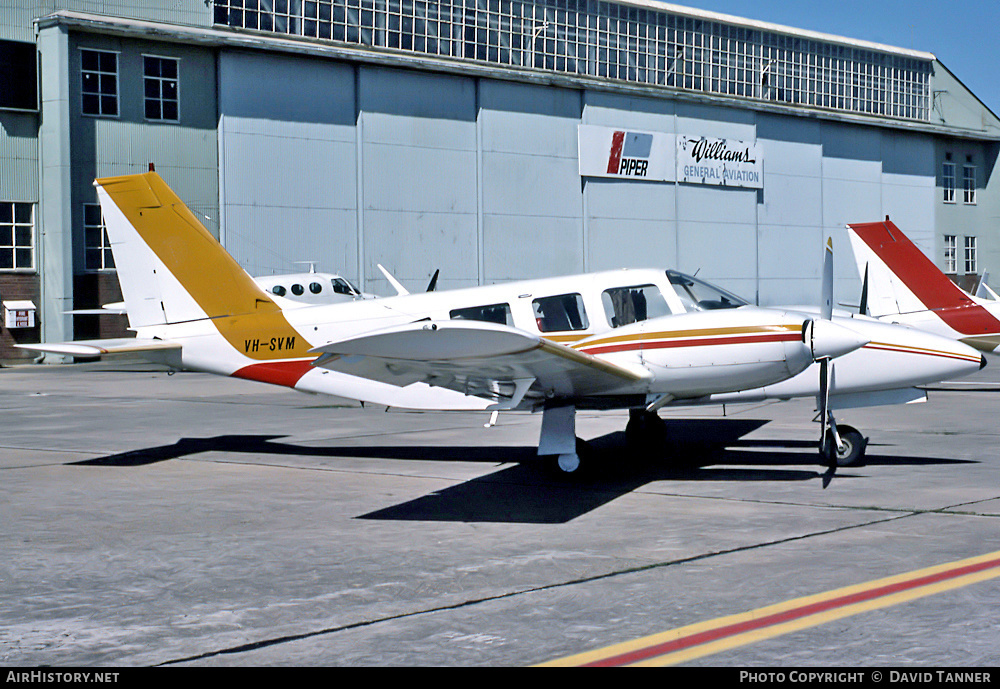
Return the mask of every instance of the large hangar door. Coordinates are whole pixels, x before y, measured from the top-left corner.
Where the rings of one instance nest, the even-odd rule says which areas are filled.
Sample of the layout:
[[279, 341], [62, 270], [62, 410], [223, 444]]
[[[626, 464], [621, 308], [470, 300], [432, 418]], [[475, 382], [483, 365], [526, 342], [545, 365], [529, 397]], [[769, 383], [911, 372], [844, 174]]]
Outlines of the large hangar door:
[[316, 261], [318, 270], [341, 273], [357, 281], [357, 210], [354, 70], [350, 66], [329, 61], [249, 53], [224, 52], [219, 55], [219, 164], [221, 208], [220, 237], [232, 256], [254, 275], [303, 270], [295, 261]]

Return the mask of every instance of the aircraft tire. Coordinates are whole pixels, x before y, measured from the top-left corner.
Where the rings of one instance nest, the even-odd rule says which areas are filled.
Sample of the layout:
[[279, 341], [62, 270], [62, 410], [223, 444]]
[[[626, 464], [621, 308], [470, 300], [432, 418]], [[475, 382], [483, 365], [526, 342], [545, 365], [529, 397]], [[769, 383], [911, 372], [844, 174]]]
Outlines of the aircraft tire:
[[647, 412], [643, 410], [630, 410], [630, 418], [625, 428], [626, 442], [630, 449], [646, 454], [660, 453], [666, 442], [667, 437], [666, 424], [655, 412]]
[[826, 461], [830, 453], [835, 454], [837, 467], [844, 467], [858, 466], [862, 463], [865, 453], [868, 440], [853, 426], [838, 424], [837, 429], [843, 444], [842, 448], [837, 448], [831, 431], [828, 431], [824, 447], [823, 460]]

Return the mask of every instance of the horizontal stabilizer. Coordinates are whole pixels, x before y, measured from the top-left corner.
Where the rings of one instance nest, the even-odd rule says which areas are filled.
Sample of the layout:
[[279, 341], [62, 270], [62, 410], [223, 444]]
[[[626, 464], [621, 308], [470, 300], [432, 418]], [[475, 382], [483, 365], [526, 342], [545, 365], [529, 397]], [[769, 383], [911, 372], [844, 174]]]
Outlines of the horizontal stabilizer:
[[160, 361], [164, 359], [163, 354], [174, 352], [179, 353], [181, 348], [180, 344], [164, 340], [140, 338], [111, 338], [66, 342], [44, 343], [15, 345], [19, 348], [34, 351], [77, 357], [95, 357], [107, 355], [138, 354], [150, 359], [155, 354], [155, 360]]
[[311, 351], [321, 354], [314, 366], [401, 386], [420, 382], [506, 403], [518, 404], [525, 398], [584, 396], [635, 383], [650, 375], [644, 371], [634, 371], [509, 326], [475, 321], [422, 321], [324, 345]]

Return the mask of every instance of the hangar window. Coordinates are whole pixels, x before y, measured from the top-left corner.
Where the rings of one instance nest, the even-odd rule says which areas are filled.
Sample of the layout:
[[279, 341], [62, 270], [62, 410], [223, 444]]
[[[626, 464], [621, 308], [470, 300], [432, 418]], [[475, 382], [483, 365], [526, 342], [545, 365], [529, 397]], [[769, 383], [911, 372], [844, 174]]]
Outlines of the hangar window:
[[80, 53], [81, 59], [81, 93], [83, 114], [99, 116], [118, 116], [118, 53], [100, 50], [81, 49]]
[[659, 289], [654, 285], [642, 285], [641, 286], [614, 288], [606, 290], [602, 293], [602, 301], [609, 324], [613, 327], [619, 327], [624, 325], [670, 314], [670, 310]]
[[967, 274], [974, 274], [978, 272], [977, 249], [977, 238], [974, 236], [966, 236], [964, 246], [964, 272]]
[[972, 205], [976, 205], [976, 166], [969, 164], [963, 165], [963, 189], [964, 193], [963, 200], [965, 204]]
[[38, 110], [37, 86], [37, 57], [36, 48], [33, 43], [0, 40], [0, 108], [6, 108], [24, 110]]
[[945, 235], [943, 239], [944, 253], [944, 273], [957, 274], [957, 237], [954, 235]]
[[552, 332], [574, 330], [586, 330], [589, 326], [589, 321], [587, 317], [581, 295], [577, 294], [560, 295], [535, 299], [532, 303], [537, 326], [540, 332]]
[[611, 2], [571, 2], [552, 0], [214, 0], [214, 20], [216, 24], [478, 61], [485, 63], [604, 78], [751, 99], [923, 121], [929, 120], [931, 61], [890, 50], [884, 51], [710, 19]]
[[471, 320], [495, 323], [503, 325], [513, 326], [513, 321], [510, 306], [506, 303], [496, 304], [463, 308], [451, 310], [449, 314], [450, 318], [454, 320]]
[[99, 204], [84, 204], [83, 208], [84, 212], [83, 223], [84, 231], [85, 267], [87, 271], [96, 271], [111, 270], [115, 268], [114, 259], [101, 208]]
[[944, 203], [955, 203], [956, 173], [954, 163], [945, 161], [942, 167], [942, 177], [943, 199]]
[[0, 202], [0, 270], [27, 270], [34, 269], [34, 248], [33, 244], [34, 230], [34, 204], [14, 202]]
[[179, 71], [179, 60], [175, 58], [170, 58], [146, 55], [143, 59], [144, 69], [144, 101], [145, 117], [150, 120], [179, 121], [178, 77]]

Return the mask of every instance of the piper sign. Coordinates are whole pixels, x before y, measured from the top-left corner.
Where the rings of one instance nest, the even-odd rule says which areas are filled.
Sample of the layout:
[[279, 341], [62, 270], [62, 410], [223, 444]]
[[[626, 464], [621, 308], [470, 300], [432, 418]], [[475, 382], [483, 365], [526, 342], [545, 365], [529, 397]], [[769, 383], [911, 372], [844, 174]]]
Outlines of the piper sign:
[[579, 125], [579, 156], [580, 172], [582, 176], [619, 178], [654, 181], [673, 181], [675, 177], [674, 164], [674, 135], [660, 132], [653, 133], [587, 125]]

